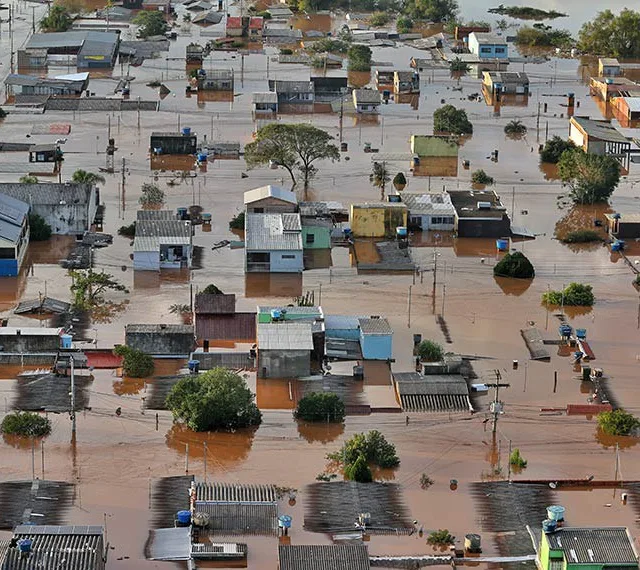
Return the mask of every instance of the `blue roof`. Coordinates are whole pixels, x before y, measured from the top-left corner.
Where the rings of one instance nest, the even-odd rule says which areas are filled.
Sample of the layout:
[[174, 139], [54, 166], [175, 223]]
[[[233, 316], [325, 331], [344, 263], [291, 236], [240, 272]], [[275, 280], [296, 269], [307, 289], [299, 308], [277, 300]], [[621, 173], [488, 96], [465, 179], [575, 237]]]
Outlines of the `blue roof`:
[[0, 238], [16, 243], [20, 236], [25, 217], [29, 214], [29, 204], [4, 194], [0, 193]]

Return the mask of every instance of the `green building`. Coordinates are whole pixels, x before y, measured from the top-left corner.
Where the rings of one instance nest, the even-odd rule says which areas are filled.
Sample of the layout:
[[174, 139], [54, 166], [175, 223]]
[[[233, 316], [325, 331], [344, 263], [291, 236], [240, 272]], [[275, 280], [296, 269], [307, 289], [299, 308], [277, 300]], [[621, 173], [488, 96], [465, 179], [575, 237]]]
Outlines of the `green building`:
[[331, 236], [332, 224], [330, 220], [318, 218], [302, 218], [302, 237], [304, 249], [331, 249]]
[[257, 306], [257, 317], [258, 323], [267, 323], [281, 321], [296, 321], [303, 320], [320, 321], [324, 319], [323, 310], [318, 306], [307, 307], [293, 306]]
[[638, 557], [633, 544], [633, 540], [627, 528], [622, 527], [588, 528], [572, 528], [562, 527], [555, 531], [547, 533], [543, 531], [539, 551], [539, 569], [547, 570], [638, 570]]

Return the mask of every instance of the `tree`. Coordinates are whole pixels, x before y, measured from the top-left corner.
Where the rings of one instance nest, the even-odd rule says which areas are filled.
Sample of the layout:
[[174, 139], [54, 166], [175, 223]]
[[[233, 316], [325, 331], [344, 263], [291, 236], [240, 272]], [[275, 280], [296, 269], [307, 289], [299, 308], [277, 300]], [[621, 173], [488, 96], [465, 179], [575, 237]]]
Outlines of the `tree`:
[[593, 286], [572, 282], [564, 290], [556, 291], [552, 290], [547, 292], [542, 295], [542, 301], [547, 305], [585, 306], [593, 306], [595, 299], [592, 289]]
[[576, 203], [583, 204], [592, 204], [598, 202], [606, 202], [618, 185], [620, 178], [620, 163], [612, 157], [586, 153], [581, 149], [572, 149], [563, 153], [558, 164], [558, 172], [563, 182], [569, 186], [571, 199]]
[[241, 376], [225, 368], [215, 368], [200, 374], [188, 376], [178, 381], [172, 389], [166, 399], [167, 408], [171, 410], [176, 420], [186, 423], [189, 428], [196, 431], [223, 430], [231, 431], [246, 427], [259, 425], [262, 420], [262, 414], [254, 402], [254, 396]]
[[472, 183], [476, 184], [485, 185], [494, 185], [494, 178], [490, 176], [482, 169], [478, 169], [472, 173], [471, 179]]
[[135, 219], [131, 224], [122, 226], [117, 230], [118, 235], [129, 238], [135, 238], [136, 223]]
[[357, 460], [360, 455], [364, 456], [367, 462], [383, 468], [389, 468], [396, 467], [401, 463], [396, 453], [395, 446], [387, 441], [383, 435], [377, 430], [373, 430], [366, 433], [357, 433], [344, 443], [341, 449], [337, 452], [328, 454], [327, 458], [338, 463], [345, 465], [353, 464]]
[[80, 169], [78, 169], [73, 173], [72, 178], [72, 182], [79, 183], [85, 183], [93, 185], [101, 184], [105, 184], [106, 180], [102, 175]]
[[365, 457], [363, 455], [359, 455], [355, 462], [350, 465], [346, 465], [344, 469], [344, 475], [345, 479], [363, 483], [369, 483], [373, 481], [373, 475]]
[[410, 33], [414, 27], [414, 23], [410, 17], [406, 16], [399, 16], [396, 22], [396, 29], [398, 33]]
[[369, 25], [373, 27], [380, 27], [384, 26], [388, 24], [390, 20], [390, 15], [385, 12], [378, 11], [373, 13], [369, 19]]
[[392, 181], [393, 184], [397, 191], [402, 191], [406, 185], [407, 181], [405, 176], [402, 172], [398, 172], [394, 177]]
[[574, 143], [569, 140], [565, 140], [558, 136], [554, 136], [546, 142], [540, 155], [540, 157], [542, 162], [555, 164], [558, 163], [564, 151], [576, 148]]
[[568, 48], [574, 46], [575, 42], [568, 30], [559, 30], [546, 25], [537, 23], [530, 27], [526, 26], [519, 29], [514, 40], [517, 45], [531, 47], [549, 47]]
[[241, 211], [232, 218], [229, 223], [229, 229], [233, 230], [234, 229], [241, 230], [245, 230], [245, 212]]
[[516, 119], [509, 122], [504, 128], [505, 134], [515, 136], [524, 136], [527, 132], [527, 127], [519, 120]]
[[514, 448], [510, 456], [509, 461], [511, 466], [519, 469], [523, 469], [527, 467], [528, 462], [521, 456], [519, 448]]
[[163, 204], [165, 200], [165, 195], [164, 191], [159, 188], [156, 184], [148, 183], [143, 183], [141, 188], [142, 194], [139, 199], [139, 203], [144, 206], [159, 206]]
[[495, 265], [493, 270], [494, 276], [503, 277], [507, 277], [523, 279], [529, 279], [535, 277], [535, 271], [533, 266], [527, 257], [521, 252], [516, 251], [507, 254]]
[[307, 124], [287, 124], [271, 123], [259, 129], [254, 141], [245, 146], [245, 159], [249, 168], [272, 162], [285, 168], [290, 174], [294, 188], [297, 183], [295, 173], [299, 171], [303, 179], [304, 188], [307, 189], [310, 181], [317, 171], [314, 162], [325, 159], [335, 161], [339, 160], [340, 155], [338, 147], [330, 142], [335, 139], [323, 130]]
[[321, 38], [318, 40], [311, 43], [307, 49], [309, 51], [313, 53], [326, 53], [324, 52], [346, 54], [349, 48], [349, 43], [339, 39], [326, 37], [328, 38]]
[[48, 240], [51, 236], [52, 232], [51, 226], [47, 224], [44, 218], [37, 214], [30, 213], [29, 216], [30, 240], [35, 242]]
[[167, 31], [168, 27], [166, 22], [162, 13], [158, 11], [150, 11], [142, 10], [131, 20], [134, 24], [139, 26], [139, 36], [143, 38], [154, 36], [162, 35]]
[[345, 407], [343, 402], [338, 395], [331, 393], [325, 393], [313, 392], [304, 397], [300, 400], [294, 413], [294, 417], [307, 421], [314, 422], [343, 422], [345, 415]]
[[640, 13], [624, 8], [617, 17], [608, 9], [601, 12], [590, 22], [583, 24], [578, 36], [578, 48], [586, 54], [608, 57], [629, 58], [640, 58]]
[[25, 175], [21, 177], [20, 176], [19, 183], [28, 184], [34, 184], [39, 182], [38, 178], [36, 176], [30, 175]]
[[428, 20], [436, 23], [447, 22], [451, 20], [455, 20], [458, 12], [458, 4], [456, 0], [408, 0], [405, 5], [404, 12], [415, 20]]
[[577, 230], [568, 232], [561, 240], [564, 243], [584, 243], [599, 242], [604, 241], [600, 234], [596, 231], [583, 229], [584, 230]]
[[447, 529], [439, 529], [441, 530], [434, 531], [430, 533], [427, 539], [427, 544], [431, 545], [435, 547], [445, 547], [455, 543], [455, 537], [451, 535]]
[[118, 345], [113, 350], [115, 355], [123, 357], [123, 370], [126, 375], [133, 378], [142, 378], [150, 376], [154, 370], [154, 362], [152, 357], [140, 350], [129, 347], [125, 345]]
[[43, 31], [48, 32], [64, 32], [70, 29], [72, 24], [72, 19], [69, 13], [65, 7], [59, 4], [54, 4], [49, 8], [49, 13], [40, 20], [40, 26]]
[[203, 294], [205, 294], [222, 295], [224, 293], [214, 284], [208, 284], [202, 291]]
[[0, 107], [0, 119], [4, 119], [7, 115], [7, 113], [4, 109]]
[[462, 109], [456, 109], [453, 105], [447, 104], [433, 112], [434, 126], [434, 132], [446, 132], [456, 134], [471, 134], [473, 131], [473, 127], [467, 116], [466, 112]]
[[73, 295], [73, 305], [76, 309], [89, 310], [105, 302], [103, 295], [107, 290], [129, 293], [128, 289], [117, 281], [113, 276], [103, 271], [99, 272], [95, 272], [91, 269], [85, 270], [73, 270], [69, 272], [72, 278], [72, 284], [70, 288]]
[[349, 46], [347, 53], [348, 61], [348, 71], [370, 71], [372, 63], [372, 50], [367, 46], [359, 44]]
[[631, 414], [621, 409], [600, 413], [597, 417], [598, 425], [605, 434], [613, 436], [623, 436], [634, 435], [640, 427], [640, 420]]
[[469, 72], [471, 68], [467, 63], [463, 61], [458, 57], [457, 57], [450, 61], [449, 66], [449, 70], [454, 73], [463, 74]]
[[372, 172], [369, 176], [369, 180], [373, 186], [379, 188], [381, 191], [382, 196], [384, 196], [386, 185], [390, 180], [389, 172], [386, 166], [385, 162], [374, 162], [372, 168]]
[[15, 411], [6, 415], [0, 425], [0, 430], [3, 434], [33, 437], [40, 437], [49, 435], [51, 432], [51, 421], [47, 418], [35, 413]]
[[417, 349], [417, 353], [421, 360], [421, 361], [434, 362], [438, 362], [442, 360], [444, 356], [444, 352], [443, 347], [439, 344], [433, 341], [429, 340], [424, 340], [419, 344]]

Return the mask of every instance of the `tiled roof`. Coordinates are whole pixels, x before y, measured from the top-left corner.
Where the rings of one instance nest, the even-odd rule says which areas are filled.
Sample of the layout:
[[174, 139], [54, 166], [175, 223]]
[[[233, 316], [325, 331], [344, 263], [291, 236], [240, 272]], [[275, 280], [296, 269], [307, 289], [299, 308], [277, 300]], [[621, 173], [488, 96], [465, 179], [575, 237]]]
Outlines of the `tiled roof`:
[[393, 332], [387, 318], [359, 318], [358, 320], [360, 328], [363, 334], [370, 334], [391, 335]]
[[369, 570], [370, 562], [367, 547], [363, 545], [279, 545], [279, 570]]
[[216, 294], [198, 293], [195, 298], [195, 310], [196, 314], [230, 314], [235, 312], [236, 298], [234, 294]]

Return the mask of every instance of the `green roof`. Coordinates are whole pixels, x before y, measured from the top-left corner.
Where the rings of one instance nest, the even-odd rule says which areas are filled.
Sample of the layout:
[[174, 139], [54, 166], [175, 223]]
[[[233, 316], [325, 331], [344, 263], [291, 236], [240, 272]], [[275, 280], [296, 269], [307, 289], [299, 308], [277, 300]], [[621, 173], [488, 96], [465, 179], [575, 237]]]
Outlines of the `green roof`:
[[420, 157], [434, 156], [443, 157], [458, 157], [458, 144], [447, 136], [423, 135], [411, 135], [411, 152]]

